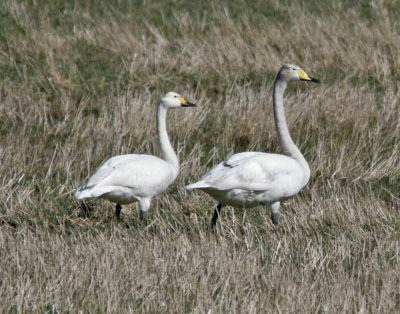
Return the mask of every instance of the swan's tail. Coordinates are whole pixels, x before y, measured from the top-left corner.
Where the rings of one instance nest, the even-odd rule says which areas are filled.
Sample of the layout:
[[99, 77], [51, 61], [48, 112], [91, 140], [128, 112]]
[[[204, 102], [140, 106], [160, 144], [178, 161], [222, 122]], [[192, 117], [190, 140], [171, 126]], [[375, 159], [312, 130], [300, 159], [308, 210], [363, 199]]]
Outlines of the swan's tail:
[[82, 186], [79, 190], [75, 192], [75, 195], [76, 199], [80, 200], [92, 197], [90, 189], [86, 189], [86, 186]]
[[202, 181], [198, 181], [200, 182], [197, 182], [190, 184], [186, 186], [186, 189], [202, 189], [209, 188], [210, 186], [210, 185]]

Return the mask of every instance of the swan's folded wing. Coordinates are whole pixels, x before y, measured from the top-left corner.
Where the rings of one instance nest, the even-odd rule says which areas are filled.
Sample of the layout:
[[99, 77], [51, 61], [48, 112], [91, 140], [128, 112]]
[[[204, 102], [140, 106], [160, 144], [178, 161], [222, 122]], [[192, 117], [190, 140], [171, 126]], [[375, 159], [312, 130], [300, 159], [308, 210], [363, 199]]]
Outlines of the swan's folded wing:
[[90, 188], [98, 184], [106, 178], [115, 171], [115, 169], [119, 168], [125, 164], [125, 163], [134, 161], [139, 155], [135, 154], [127, 154], [123, 155], [119, 155], [111, 158], [104, 162], [80, 189], [80, 191], [85, 189]]
[[200, 180], [194, 183], [187, 185], [186, 188], [191, 189], [213, 188], [217, 188], [216, 185], [223, 182], [226, 175], [228, 176], [229, 168], [233, 168], [237, 166], [241, 161], [247, 158], [260, 154], [260, 152], [241, 152], [243, 153], [238, 153], [231, 156], [227, 158], [222, 162], [216, 166], [202, 177]]
[[300, 165], [293, 159], [284, 155], [260, 153], [241, 153], [232, 156], [218, 165], [203, 177], [198, 183], [200, 187], [222, 190], [241, 189], [251, 191], [266, 191], [271, 189], [275, 189], [279, 186], [286, 186], [291, 190], [297, 190], [298, 180], [292, 179], [303, 175]]
[[160, 189], [166, 185], [169, 185], [173, 178], [173, 174], [171, 168], [168, 163], [161, 159], [152, 155], [136, 154], [127, 154], [113, 157], [106, 161], [92, 176], [88, 181], [80, 190], [89, 189], [93, 187], [116, 186], [126, 187], [135, 189], [136, 187], [144, 191], [147, 189], [156, 190]]

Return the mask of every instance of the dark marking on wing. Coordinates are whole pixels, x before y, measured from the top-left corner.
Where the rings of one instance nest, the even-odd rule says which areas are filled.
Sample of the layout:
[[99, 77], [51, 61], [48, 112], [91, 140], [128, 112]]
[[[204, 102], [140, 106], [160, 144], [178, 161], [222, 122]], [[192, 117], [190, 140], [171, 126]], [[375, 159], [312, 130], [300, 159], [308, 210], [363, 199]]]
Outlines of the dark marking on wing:
[[223, 162], [223, 166], [226, 167], [233, 168], [238, 166], [236, 165], [231, 165], [225, 162]]

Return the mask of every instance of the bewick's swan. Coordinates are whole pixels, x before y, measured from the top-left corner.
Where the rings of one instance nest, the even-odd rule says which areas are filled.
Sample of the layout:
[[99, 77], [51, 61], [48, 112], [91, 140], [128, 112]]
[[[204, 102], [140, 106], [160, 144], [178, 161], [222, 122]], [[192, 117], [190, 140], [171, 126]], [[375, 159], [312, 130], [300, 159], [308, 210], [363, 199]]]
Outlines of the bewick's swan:
[[178, 174], [179, 170], [179, 161], [169, 140], [166, 125], [166, 118], [168, 109], [184, 107], [192, 107], [196, 105], [187, 101], [181, 96], [174, 92], [169, 92], [159, 100], [157, 115], [157, 127], [159, 144], [162, 157], [160, 158], [152, 155], [142, 154], [128, 154], [115, 156], [109, 159], [103, 164], [99, 168], [81, 188], [75, 193], [75, 197], [79, 200], [89, 198], [102, 198], [110, 201], [116, 203], [116, 216], [120, 219], [121, 205], [139, 201], [140, 205], [140, 218], [146, 219], [148, 210], [150, 206], [152, 198], [162, 192], [174, 181]]
[[281, 67], [275, 81], [273, 95], [273, 105], [275, 122], [279, 140], [286, 155], [258, 152], [246, 152], [235, 154], [227, 158], [202, 177], [200, 181], [187, 186], [188, 189], [199, 189], [207, 193], [219, 202], [212, 219], [211, 225], [214, 227], [220, 214], [223, 205], [229, 205], [236, 207], [249, 208], [259, 205], [267, 205], [271, 212], [271, 217], [275, 232], [278, 221], [278, 213], [280, 202], [296, 194], [308, 183], [310, 176], [310, 169], [307, 162], [291, 138], [285, 117], [283, 102], [283, 95], [288, 82], [301, 80], [313, 82], [320, 82], [311, 77], [302, 69], [295, 65], [286, 64]]

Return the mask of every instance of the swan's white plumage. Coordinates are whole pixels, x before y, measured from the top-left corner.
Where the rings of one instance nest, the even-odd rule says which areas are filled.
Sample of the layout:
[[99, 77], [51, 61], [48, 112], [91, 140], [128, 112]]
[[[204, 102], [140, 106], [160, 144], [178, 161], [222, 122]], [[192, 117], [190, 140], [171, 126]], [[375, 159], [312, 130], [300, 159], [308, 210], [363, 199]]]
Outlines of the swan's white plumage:
[[237, 207], [253, 207], [260, 204], [269, 204], [273, 202], [287, 198], [296, 194], [302, 187], [300, 180], [293, 180], [293, 177], [304, 177], [302, 169], [294, 159], [282, 155], [257, 152], [246, 152], [236, 154], [228, 158], [214, 168], [199, 181], [186, 187], [190, 189], [204, 189], [209, 194], [213, 196], [219, 196], [217, 199], [226, 205], [231, 205]]
[[284, 65], [279, 72], [274, 84], [274, 115], [276, 127], [281, 146], [285, 150], [285, 155], [258, 152], [246, 152], [235, 154], [216, 166], [197, 182], [187, 186], [188, 189], [200, 189], [215, 198], [220, 203], [214, 214], [212, 222], [214, 226], [223, 205], [230, 205], [236, 207], [253, 207], [259, 205], [268, 205], [271, 211], [273, 223], [277, 223], [277, 214], [281, 201], [297, 194], [308, 182], [310, 175], [310, 169], [307, 162], [290, 137], [284, 113], [283, 102], [283, 95], [288, 82], [302, 80], [319, 82], [308, 76], [300, 67], [293, 65]]
[[174, 181], [178, 174], [179, 170], [179, 163], [176, 155], [169, 140], [166, 127], [166, 117], [168, 109], [183, 107], [196, 106], [188, 102], [178, 94], [174, 92], [168, 92], [160, 101], [158, 105], [157, 116], [157, 126], [158, 136], [162, 158], [151, 155], [143, 154], [130, 154], [115, 156], [106, 161], [74, 195], [78, 200], [89, 198], [101, 198], [106, 199], [117, 204], [116, 216], [119, 216], [120, 208], [120, 204], [128, 204], [136, 201], [140, 201], [141, 217], [145, 219], [147, 211], [150, 207], [151, 199], [162, 192]]
[[168, 163], [161, 159], [151, 155], [128, 154], [113, 157], [108, 160], [99, 168], [82, 188], [75, 193], [77, 199], [100, 197], [119, 204], [128, 204], [142, 198], [154, 197], [162, 192], [175, 178], [174, 173]]

